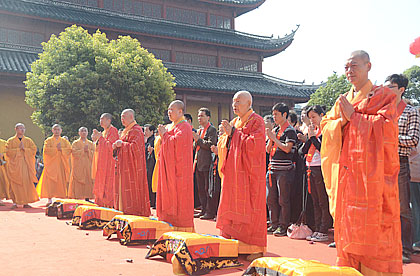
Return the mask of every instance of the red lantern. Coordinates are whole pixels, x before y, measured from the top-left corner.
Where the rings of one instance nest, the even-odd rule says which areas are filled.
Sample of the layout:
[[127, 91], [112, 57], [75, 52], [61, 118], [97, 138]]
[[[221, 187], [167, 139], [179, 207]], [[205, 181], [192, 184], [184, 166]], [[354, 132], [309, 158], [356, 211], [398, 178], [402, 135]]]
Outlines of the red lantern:
[[410, 45], [410, 53], [411, 53], [417, 57], [418, 59], [420, 56], [420, 37], [416, 38]]

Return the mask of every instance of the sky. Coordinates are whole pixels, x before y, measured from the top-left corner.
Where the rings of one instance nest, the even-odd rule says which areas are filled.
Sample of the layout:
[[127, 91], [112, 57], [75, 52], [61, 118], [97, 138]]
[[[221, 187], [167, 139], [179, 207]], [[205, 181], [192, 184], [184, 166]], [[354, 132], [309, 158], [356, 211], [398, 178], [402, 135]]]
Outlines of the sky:
[[409, 46], [420, 34], [420, 0], [354, 0], [350, 1], [334, 0], [267, 0], [264, 4], [257, 9], [238, 17], [235, 22], [236, 30], [259, 35], [282, 37], [294, 30], [298, 23], [300, 26], [291, 45], [284, 51], [275, 56], [266, 58], [263, 63], [263, 72], [267, 74], [291, 81], [304, 81], [308, 84], [326, 82], [328, 77], [335, 72], [340, 75], [344, 73], [344, 63], [353, 50], [366, 50], [370, 55], [372, 66], [369, 76], [373, 83], [382, 84], [387, 76], [393, 73], [400, 73], [414, 65], [420, 66], [420, 58], [416, 58], [409, 51]]

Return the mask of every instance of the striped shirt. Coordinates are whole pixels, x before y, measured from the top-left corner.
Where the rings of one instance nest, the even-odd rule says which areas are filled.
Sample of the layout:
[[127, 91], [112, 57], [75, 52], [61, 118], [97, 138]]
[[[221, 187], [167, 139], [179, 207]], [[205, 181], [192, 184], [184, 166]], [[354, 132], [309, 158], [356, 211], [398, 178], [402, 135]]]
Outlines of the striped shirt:
[[416, 147], [419, 141], [420, 125], [420, 115], [418, 110], [414, 107], [410, 105], [407, 105], [404, 110], [400, 117], [398, 122], [399, 130], [399, 147], [398, 151], [400, 156], [409, 156], [411, 152], [411, 149]]

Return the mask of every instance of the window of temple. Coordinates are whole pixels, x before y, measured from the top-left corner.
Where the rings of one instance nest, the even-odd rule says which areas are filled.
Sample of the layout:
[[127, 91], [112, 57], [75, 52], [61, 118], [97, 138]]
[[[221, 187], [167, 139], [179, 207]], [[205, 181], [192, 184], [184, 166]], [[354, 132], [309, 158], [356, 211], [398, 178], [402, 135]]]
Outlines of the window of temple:
[[202, 26], [206, 25], [206, 15], [204, 12], [200, 12], [191, 10], [172, 7], [167, 7], [166, 10], [166, 19], [173, 21], [190, 24], [197, 25], [202, 25]]
[[132, 0], [104, 0], [103, 5], [104, 9], [114, 11], [122, 12], [130, 14], [144, 16], [148, 17], [161, 18], [162, 16], [162, 5], [147, 2]]
[[221, 16], [212, 14], [210, 16], [210, 26], [213, 27], [218, 28], [231, 29], [231, 19], [228, 17]]
[[45, 41], [44, 40], [44, 36], [42, 34], [24, 31], [14, 30], [2, 28], [0, 28], [0, 42], [13, 44], [20, 45], [32, 46], [41, 47], [41, 42]]
[[156, 58], [161, 60], [164, 61], [170, 61], [170, 51], [168, 50], [156, 49], [152, 48], [148, 48], [147, 50], [152, 53], [153, 53]]
[[221, 67], [224, 68], [238, 70], [249, 71], [256, 72], [258, 68], [258, 65], [257, 61], [245, 60], [232, 58], [226, 57], [221, 57]]
[[216, 60], [216, 56], [197, 54], [182, 52], [176, 52], [176, 63], [195, 65], [209, 67], [216, 67], [217, 65]]

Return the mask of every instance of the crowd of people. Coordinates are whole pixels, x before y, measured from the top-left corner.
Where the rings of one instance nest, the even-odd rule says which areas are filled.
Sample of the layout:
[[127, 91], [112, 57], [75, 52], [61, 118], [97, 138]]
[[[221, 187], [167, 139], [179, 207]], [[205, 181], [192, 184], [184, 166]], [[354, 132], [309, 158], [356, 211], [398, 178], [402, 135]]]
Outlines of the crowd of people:
[[[266, 253], [267, 235], [286, 236], [291, 223], [307, 223], [314, 232], [305, 239], [318, 242], [329, 242], [328, 231], [333, 227], [338, 265], [352, 266], [368, 275], [374, 272], [402, 274], [402, 261], [409, 262], [411, 254], [420, 247], [420, 162], [419, 138], [420, 118], [418, 110], [401, 99], [409, 82], [403, 75], [395, 74], [389, 76], [382, 87], [374, 85], [367, 79], [371, 66], [369, 55], [363, 51], [355, 51], [346, 62], [345, 70], [352, 89], [339, 97], [329, 113], [320, 105], [306, 106], [299, 116], [284, 103], [274, 104], [271, 114], [263, 118], [252, 110], [252, 95], [246, 91], [237, 92], [233, 98], [232, 107], [236, 117], [232, 121], [222, 120], [217, 128], [211, 122], [211, 111], [203, 106], [197, 113], [199, 130], [192, 128], [192, 116], [185, 113], [184, 102], [176, 100], [167, 107], [170, 124], [155, 126], [148, 124], [138, 126], [133, 109], [126, 109], [121, 114], [122, 130], [118, 131], [112, 124], [112, 115], [108, 113], [101, 114], [100, 124], [104, 131], [93, 130], [89, 141], [87, 127], [79, 127], [79, 138], [72, 143], [61, 136], [62, 128], [59, 124], [52, 125], [52, 136], [45, 140], [43, 148], [43, 171], [37, 179], [35, 165], [36, 145], [25, 134], [25, 126], [19, 122], [15, 127], [16, 135], [7, 141], [0, 140], [0, 198], [13, 199], [13, 209], [22, 204], [25, 209], [41, 198], [48, 198], [47, 205], [51, 204], [53, 198], [93, 199], [100, 206], [117, 209], [131, 215], [150, 216], [153, 207], [159, 220], [169, 222], [179, 231], [194, 232], [194, 217], [204, 220], [214, 220], [223, 237], [239, 239], [239, 253], [248, 255], [250, 261]], [[194, 206], [200, 206], [201, 211], [194, 214]]]

